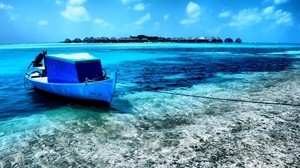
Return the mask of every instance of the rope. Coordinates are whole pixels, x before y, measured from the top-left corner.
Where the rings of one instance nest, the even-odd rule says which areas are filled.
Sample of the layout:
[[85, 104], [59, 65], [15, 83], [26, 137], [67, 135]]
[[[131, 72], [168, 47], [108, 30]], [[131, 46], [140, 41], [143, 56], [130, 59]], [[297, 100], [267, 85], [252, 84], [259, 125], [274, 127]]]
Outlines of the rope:
[[238, 102], [248, 103], [259, 104], [272, 105], [276, 105], [289, 106], [300, 107], [300, 104], [285, 103], [275, 102], [273, 102], [258, 101], [250, 100], [236, 99], [224, 98], [215, 97], [205, 96], [194, 95], [178, 93], [163, 91], [153, 90], [149, 90], [147, 91], [161, 93], [166, 94], [182, 96], [198, 98], [209, 99], [221, 101]]
[[[147, 89], [145, 90], [140, 90], [138, 91], [154, 92], [164, 94], [174, 95], [181, 96], [197, 98], [208, 99], [220, 101], [236, 102], [251, 103], [256, 104], [273, 105], [291, 106], [296, 107], [300, 107], [300, 104], [287, 103], [277, 102], [262, 101], [248, 100], [240, 99], [224, 98], [208, 96], [203, 96], [190, 94], [178, 93], [168, 91], [158, 90], [153, 90]], [[131, 87], [123, 84], [122, 84], [117, 84], [117, 86], [127, 87]]]
[[82, 92], [82, 96], [84, 96], [84, 92], [86, 87], [88, 83], [88, 78], [86, 78], [84, 88], [83, 86]]

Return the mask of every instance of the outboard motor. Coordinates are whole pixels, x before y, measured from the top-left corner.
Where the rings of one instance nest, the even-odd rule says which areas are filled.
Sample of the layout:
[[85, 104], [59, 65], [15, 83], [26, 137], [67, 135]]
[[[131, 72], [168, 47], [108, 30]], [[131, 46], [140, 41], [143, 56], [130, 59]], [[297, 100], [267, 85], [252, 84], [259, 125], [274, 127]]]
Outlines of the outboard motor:
[[48, 52], [43, 50], [43, 52], [38, 54], [35, 59], [36, 60], [32, 61], [33, 68], [34, 67], [39, 67], [43, 66], [42, 63], [42, 61], [45, 57], [47, 53]]

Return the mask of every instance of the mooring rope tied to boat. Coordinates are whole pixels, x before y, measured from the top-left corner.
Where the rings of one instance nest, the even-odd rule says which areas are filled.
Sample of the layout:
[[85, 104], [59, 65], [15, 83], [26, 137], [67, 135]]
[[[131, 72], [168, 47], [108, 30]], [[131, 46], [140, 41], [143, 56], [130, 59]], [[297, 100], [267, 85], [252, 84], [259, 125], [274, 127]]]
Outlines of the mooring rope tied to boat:
[[[300, 104], [284, 103], [279, 102], [261, 101], [250, 100], [240, 99], [224, 98], [208, 96], [204, 96], [189, 94], [181, 93], [177, 93], [168, 91], [156, 90], [145, 89], [143, 90], [139, 90], [142, 91], [153, 92], [166, 94], [173, 95], [182, 96], [198, 98], [209, 99], [221, 101], [238, 102], [248, 103], [259, 104], [272, 105], [276, 105], [289, 106], [300, 107]], [[131, 87], [125, 84], [117, 84], [118, 86], [127, 87]]]
[[[208, 96], [193, 95], [191, 94], [178, 93], [166, 91], [155, 90], [143, 89], [144, 90], [139, 90], [138, 91], [142, 91], [153, 92], [167, 94], [181, 96], [191, 97], [198, 98], [209, 99], [221, 101], [239, 102], [249, 103], [258, 104], [272, 105], [276, 105], [289, 106], [300, 107], [300, 104], [285, 103], [275, 102], [260, 101], [248, 100], [240, 99], [224, 98]], [[127, 84], [118, 83], [115, 85], [123, 87], [128, 87], [126, 88], [132, 87], [127, 85]], [[113, 84], [101, 81], [99, 81], [103, 84], [109, 85], [113, 85]], [[87, 82], [83, 89], [82, 95], [83, 93], [85, 88], [88, 83], [89, 82]]]

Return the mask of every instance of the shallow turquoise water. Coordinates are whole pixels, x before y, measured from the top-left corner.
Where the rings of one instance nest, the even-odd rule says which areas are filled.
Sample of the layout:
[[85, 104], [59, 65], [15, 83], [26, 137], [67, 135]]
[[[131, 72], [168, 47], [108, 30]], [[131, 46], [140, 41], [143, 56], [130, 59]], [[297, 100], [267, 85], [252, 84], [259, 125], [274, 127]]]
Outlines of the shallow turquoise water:
[[[299, 141], [300, 81], [300, 44], [182, 44], [51, 44], [26, 44], [0, 45], [0, 95], [0, 167], [21, 166], [45, 166], [68, 167], [77, 165], [92, 167], [175, 167], [179, 166], [188, 167], [200, 166], [205, 167], [225, 166], [248, 167], [278, 167], [299, 165], [300, 155]], [[118, 72], [118, 83], [116, 93], [110, 108], [94, 105], [85, 105], [63, 100], [53, 99], [24, 86], [23, 75], [32, 59], [45, 48], [49, 54], [72, 53], [88, 53], [101, 58], [103, 66], [109, 72]]]

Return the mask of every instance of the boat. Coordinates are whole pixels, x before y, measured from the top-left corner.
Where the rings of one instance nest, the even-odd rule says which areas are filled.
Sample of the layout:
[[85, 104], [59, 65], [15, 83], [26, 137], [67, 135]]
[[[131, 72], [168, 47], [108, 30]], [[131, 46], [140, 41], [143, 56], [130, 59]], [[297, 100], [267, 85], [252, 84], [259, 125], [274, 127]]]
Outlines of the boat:
[[[102, 69], [101, 60], [87, 53], [64, 54], [50, 55], [43, 51], [43, 53], [40, 53], [27, 69], [33, 64], [32, 68], [25, 73], [25, 81], [26, 85], [31, 84], [35, 88], [42, 91], [52, 94], [68, 98], [87, 101], [95, 101], [104, 103], [109, 105], [111, 102], [115, 91], [117, 78], [117, 73], [113, 73], [112, 75], [108, 75], [104, 69]], [[41, 57], [45, 58], [44, 59], [44, 65], [41, 64]]]

